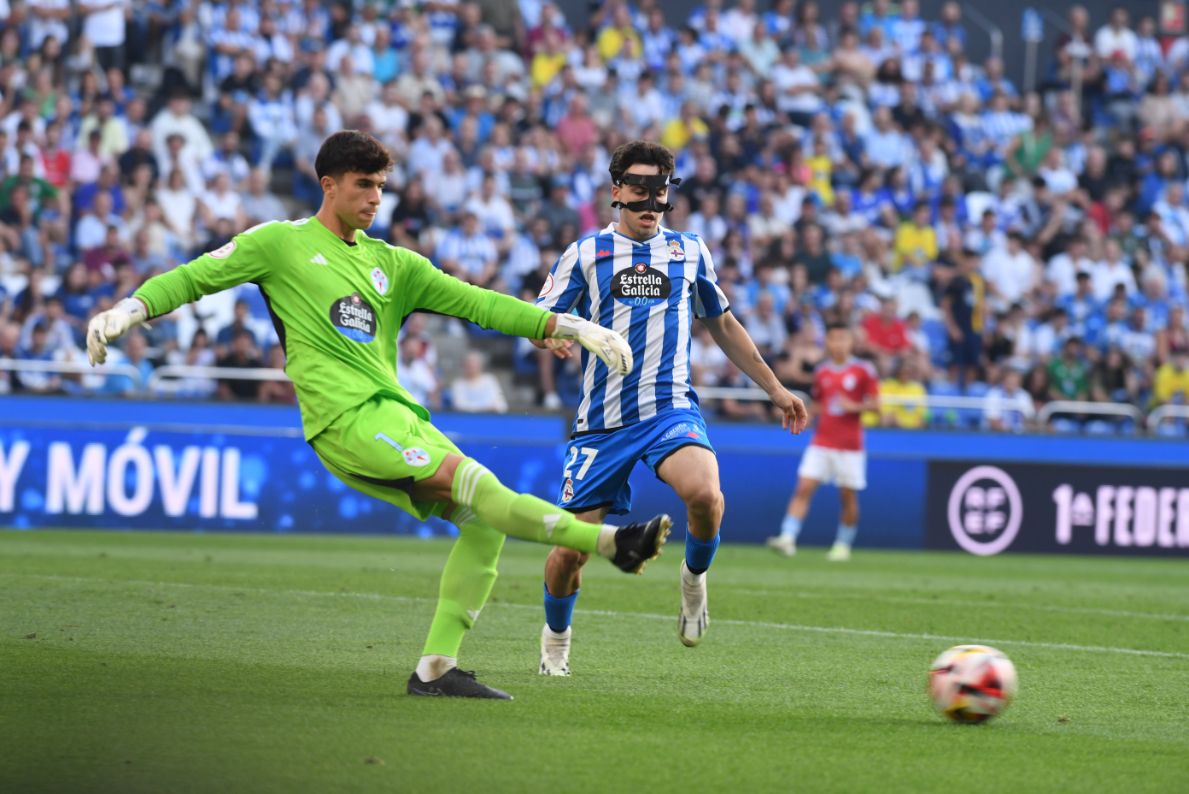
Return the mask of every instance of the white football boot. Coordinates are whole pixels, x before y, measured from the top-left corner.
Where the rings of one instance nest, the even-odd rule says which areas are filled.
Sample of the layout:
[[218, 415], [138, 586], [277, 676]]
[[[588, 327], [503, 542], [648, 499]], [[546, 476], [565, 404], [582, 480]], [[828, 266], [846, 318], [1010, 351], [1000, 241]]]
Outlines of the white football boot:
[[563, 633], [556, 633], [545, 623], [541, 633], [541, 649], [539, 673], [543, 675], [554, 676], [571, 676], [568, 664], [572, 632], [572, 627], [567, 627]]
[[679, 637], [682, 643], [688, 647], [696, 646], [700, 642], [708, 627], [708, 603], [706, 573], [695, 575], [689, 572], [684, 560], [681, 565], [681, 581], [682, 603], [679, 618]]
[[836, 542], [827, 553], [827, 561], [838, 562], [849, 561], [851, 556], [851, 548], [847, 543]]
[[782, 535], [769, 537], [766, 542], [767, 547], [785, 556], [794, 556], [797, 552], [795, 539]]

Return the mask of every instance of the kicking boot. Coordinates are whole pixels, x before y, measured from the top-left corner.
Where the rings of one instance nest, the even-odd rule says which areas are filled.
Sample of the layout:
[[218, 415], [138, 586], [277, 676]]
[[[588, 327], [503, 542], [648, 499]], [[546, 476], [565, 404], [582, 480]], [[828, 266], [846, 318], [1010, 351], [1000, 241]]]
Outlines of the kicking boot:
[[474, 672], [453, 668], [439, 678], [428, 682], [421, 681], [416, 672], [411, 675], [407, 687], [408, 695], [482, 698], [508, 700], [513, 700], [512, 696], [500, 690], [489, 687], [477, 681]]
[[659, 556], [661, 547], [666, 541], [672, 525], [672, 519], [666, 514], [661, 514], [646, 522], [636, 522], [618, 528], [615, 534], [615, 552], [612, 563], [626, 573], [642, 574], [647, 562]]

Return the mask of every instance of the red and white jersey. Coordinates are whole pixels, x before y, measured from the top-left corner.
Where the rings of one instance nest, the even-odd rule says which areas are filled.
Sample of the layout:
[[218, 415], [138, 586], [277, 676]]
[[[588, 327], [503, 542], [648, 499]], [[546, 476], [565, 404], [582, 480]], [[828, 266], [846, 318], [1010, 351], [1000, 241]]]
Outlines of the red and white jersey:
[[840, 403], [843, 398], [857, 403], [862, 402], [867, 396], [877, 397], [879, 392], [878, 378], [872, 366], [867, 362], [852, 358], [840, 365], [828, 360], [819, 365], [815, 371], [811, 397], [820, 406], [816, 431], [811, 444], [823, 447], [844, 450], [863, 450], [861, 413], [843, 410]]

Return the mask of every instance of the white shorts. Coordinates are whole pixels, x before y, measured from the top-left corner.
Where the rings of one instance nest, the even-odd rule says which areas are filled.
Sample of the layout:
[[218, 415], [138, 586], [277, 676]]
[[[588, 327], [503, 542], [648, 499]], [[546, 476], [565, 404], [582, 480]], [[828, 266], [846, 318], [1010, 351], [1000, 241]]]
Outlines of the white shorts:
[[798, 476], [812, 479], [825, 484], [832, 484], [857, 491], [865, 490], [866, 486], [866, 452], [858, 450], [841, 450], [810, 445], [804, 453], [798, 471]]

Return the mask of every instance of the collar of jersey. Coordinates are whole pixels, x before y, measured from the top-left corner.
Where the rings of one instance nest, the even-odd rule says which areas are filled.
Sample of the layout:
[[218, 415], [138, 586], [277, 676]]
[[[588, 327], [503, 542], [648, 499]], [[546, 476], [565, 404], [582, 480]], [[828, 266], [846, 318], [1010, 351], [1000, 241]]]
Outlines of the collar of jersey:
[[342, 239], [327, 227], [315, 216], [310, 216], [310, 224], [320, 231], [319, 233], [333, 240], [341, 245], [341, 249], [337, 249], [340, 253], [344, 252], [350, 255], [354, 255], [359, 252], [362, 247], [359, 243], [359, 239], [358, 235], [363, 232], [357, 230], [357, 236], [355, 244], [353, 245]]
[[644, 240], [636, 240], [620, 232], [615, 228], [615, 224], [610, 224], [605, 231], [629, 241], [636, 245], [642, 246], [649, 245], [655, 242], [658, 238], [663, 236], [667, 230], [663, 227], [658, 226], [658, 230], [656, 234]]
[[842, 371], [856, 363], [856, 358], [852, 355], [844, 362], [840, 364], [836, 364], [833, 360], [828, 357], [825, 360], [825, 369], [832, 371]]

